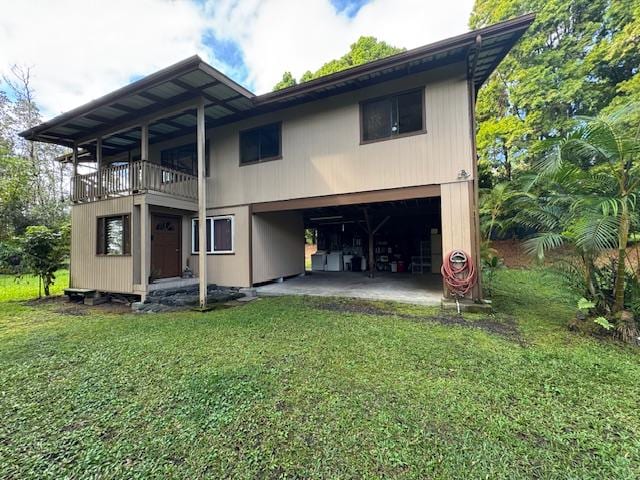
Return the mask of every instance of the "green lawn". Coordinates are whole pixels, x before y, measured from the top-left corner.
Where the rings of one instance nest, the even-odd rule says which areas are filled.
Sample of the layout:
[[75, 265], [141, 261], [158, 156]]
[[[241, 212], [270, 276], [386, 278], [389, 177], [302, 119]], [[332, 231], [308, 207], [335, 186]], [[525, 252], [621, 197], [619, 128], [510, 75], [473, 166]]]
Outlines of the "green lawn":
[[495, 307], [502, 313], [489, 321], [473, 316], [462, 326], [428, 320], [437, 310], [380, 303], [360, 311], [362, 304], [298, 298], [263, 299], [243, 306], [201, 314], [193, 312], [150, 315], [96, 313], [54, 302], [40, 305], [0, 302], [0, 478], [455, 478], [638, 478], [640, 474], [640, 354], [631, 348], [570, 333], [564, 327], [575, 302], [554, 275], [540, 271], [503, 270], [497, 278]]
[[[0, 302], [15, 300], [24, 300], [36, 298], [38, 295], [38, 278], [34, 276], [30, 276], [26, 275], [21, 277], [17, 277], [10, 275], [0, 275]], [[56, 278], [51, 289], [51, 295], [59, 295], [63, 293], [64, 289], [68, 287], [69, 278], [67, 269], [56, 272]]]

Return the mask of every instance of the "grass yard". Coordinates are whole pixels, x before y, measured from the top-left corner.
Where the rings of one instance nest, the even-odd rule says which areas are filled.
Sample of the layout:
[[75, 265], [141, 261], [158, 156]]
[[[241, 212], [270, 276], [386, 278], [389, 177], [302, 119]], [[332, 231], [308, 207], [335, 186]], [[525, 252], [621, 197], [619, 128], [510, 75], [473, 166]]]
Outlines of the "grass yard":
[[[26, 300], [38, 297], [38, 277], [27, 275], [18, 278], [12, 275], [0, 275], [0, 302], [4, 302], [14, 300]], [[61, 270], [56, 273], [55, 283], [51, 287], [51, 295], [61, 295], [69, 283], [68, 270]]]
[[328, 299], [272, 298], [205, 314], [190, 312], [150, 315], [104, 313], [100, 308], [71, 307], [59, 302], [30, 303], [0, 302], [0, 478], [399, 478], [638, 478], [640, 474], [640, 354], [631, 348], [570, 333], [565, 326], [576, 301], [553, 274], [542, 271], [503, 270], [497, 276], [495, 304], [500, 314], [490, 319], [469, 316], [463, 326], [432, 318], [440, 312], [420, 307], [342, 302]]

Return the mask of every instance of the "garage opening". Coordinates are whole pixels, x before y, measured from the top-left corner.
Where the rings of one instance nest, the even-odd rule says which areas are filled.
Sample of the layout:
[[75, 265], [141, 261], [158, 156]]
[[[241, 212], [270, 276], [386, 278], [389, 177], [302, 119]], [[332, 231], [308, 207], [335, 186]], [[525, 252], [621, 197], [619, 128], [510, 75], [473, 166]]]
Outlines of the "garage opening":
[[442, 249], [440, 196], [396, 201], [349, 205], [317, 207], [300, 210], [304, 230], [305, 252], [305, 275], [262, 286], [257, 290], [262, 294], [294, 294], [351, 297], [378, 300], [392, 300], [423, 304], [438, 304], [442, 297], [442, 283], [440, 272], [442, 261]]

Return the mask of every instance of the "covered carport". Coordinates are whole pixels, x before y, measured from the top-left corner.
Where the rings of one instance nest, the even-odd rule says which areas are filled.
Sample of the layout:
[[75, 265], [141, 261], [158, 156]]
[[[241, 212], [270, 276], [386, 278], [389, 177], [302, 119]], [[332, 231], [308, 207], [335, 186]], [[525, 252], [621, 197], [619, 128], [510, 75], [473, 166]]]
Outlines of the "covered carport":
[[[288, 210], [291, 219], [295, 217], [300, 247], [305, 240], [313, 239], [318, 250], [307, 256], [304, 274], [282, 276], [256, 286], [259, 295], [291, 295], [338, 296], [377, 300], [391, 300], [422, 304], [438, 304], [443, 294], [440, 270], [442, 259], [442, 226], [439, 188], [420, 187], [412, 189], [398, 189], [394, 191], [371, 192], [364, 195], [347, 195], [283, 203], [278, 206], [301, 207]], [[280, 259], [274, 261], [283, 265], [300, 264], [304, 249], [297, 247], [277, 252]], [[267, 218], [272, 213], [256, 212], [253, 219]]]

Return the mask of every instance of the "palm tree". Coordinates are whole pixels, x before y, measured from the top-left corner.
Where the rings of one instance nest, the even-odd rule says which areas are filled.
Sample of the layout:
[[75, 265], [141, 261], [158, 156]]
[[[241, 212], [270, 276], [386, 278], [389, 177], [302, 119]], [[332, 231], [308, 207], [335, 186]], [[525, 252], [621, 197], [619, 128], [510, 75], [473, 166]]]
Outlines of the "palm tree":
[[[581, 126], [566, 138], [556, 142], [551, 152], [537, 166], [540, 177], [556, 177], [565, 174], [571, 197], [572, 227], [577, 245], [601, 250], [609, 247], [614, 239], [617, 250], [617, 269], [615, 279], [613, 313], [620, 312], [624, 309], [625, 293], [625, 259], [632, 217], [636, 209], [636, 201], [640, 187], [640, 125], [634, 133], [622, 123], [629, 116], [632, 110], [638, 110], [639, 104], [621, 108], [606, 116], [580, 118]], [[556, 236], [547, 237], [547, 246], [553, 246], [560, 241], [556, 231]]]
[[510, 215], [517, 203], [518, 200], [528, 194], [520, 189], [512, 182], [503, 182], [497, 184], [491, 188], [483, 189], [481, 193], [479, 213], [481, 218], [482, 229], [485, 236], [485, 240], [490, 241], [493, 235], [497, 231], [505, 232], [513, 223], [513, 215]]
[[580, 273], [585, 290], [585, 294], [595, 300], [598, 296], [594, 279], [595, 263], [599, 253], [615, 245], [617, 227], [614, 216], [605, 215], [596, 207], [582, 203], [584, 199], [590, 198], [600, 190], [599, 183], [589, 172], [567, 165], [553, 173], [538, 177], [535, 187], [535, 194], [531, 193], [519, 203], [518, 210], [514, 221], [528, 229], [539, 232], [525, 242], [525, 251], [542, 261], [546, 252], [564, 246], [570, 246], [581, 261], [581, 266], [577, 267], [573, 262], [565, 266], [575, 273]]

